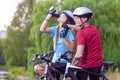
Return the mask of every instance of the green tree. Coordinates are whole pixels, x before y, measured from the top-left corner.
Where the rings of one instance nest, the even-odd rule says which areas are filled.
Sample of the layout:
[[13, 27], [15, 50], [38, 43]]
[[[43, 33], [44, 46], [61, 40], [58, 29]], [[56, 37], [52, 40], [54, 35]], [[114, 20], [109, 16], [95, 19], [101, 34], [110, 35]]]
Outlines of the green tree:
[[30, 45], [28, 38], [29, 36], [29, 32], [32, 25], [32, 23], [30, 21], [30, 17], [32, 12], [32, 8], [34, 0], [24, 0], [23, 2], [18, 5], [17, 10], [14, 15], [13, 19], [10, 25], [9, 27], [8, 25], [7, 32], [7, 37], [5, 43], [5, 48], [3, 53], [6, 64], [6, 65], [11, 66], [25, 66], [27, 63], [27, 49]]
[[3, 41], [4, 40], [0, 39], [0, 56], [2, 54], [3, 50]]
[[[48, 11], [51, 6], [51, 5], [56, 3], [56, 0], [48, 0], [44, 1], [40, 1], [36, 2], [33, 8], [33, 13], [31, 17], [31, 22], [33, 22], [33, 27], [31, 28], [30, 37], [29, 38], [31, 42], [34, 47], [36, 52], [41, 52], [50, 51], [52, 48], [52, 41], [51, 37], [50, 37], [47, 35], [43, 33], [40, 33], [39, 29], [41, 24], [48, 13]], [[56, 24], [56, 22], [54, 18], [50, 23], [49, 26], [54, 24], [55, 26]]]
[[4, 44], [3, 46], [4, 42], [4, 39], [0, 39], [0, 64], [3, 64], [4, 63], [3, 56], [2, 54], [4, 49]]

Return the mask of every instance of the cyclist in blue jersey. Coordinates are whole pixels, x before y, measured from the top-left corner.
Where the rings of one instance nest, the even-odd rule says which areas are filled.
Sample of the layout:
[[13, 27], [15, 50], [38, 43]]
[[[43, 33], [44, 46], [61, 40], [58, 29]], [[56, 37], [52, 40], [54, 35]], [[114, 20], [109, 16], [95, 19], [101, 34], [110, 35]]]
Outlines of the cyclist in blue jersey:
[[[55, 9], [51, 9], [53, 10], [50, 10], [48, 15], [46, 17], [41, 25], [40, 30], [40, 31], [44, 33], [48, 33], [49, 35], [53, 37], [54, 47], [54, 49], [55, 53], [54, 53], [52, 61], [50, 65], [51, 66], [59, 70], [64, 72], [66, 65], [66, 64], [68, 61], [64, 59], [61, 59], [59, 63], [57, 61], [61, 54], [68, 50], [71, 52], [68, 54], [67, 55], [68, 58], [72, 58], [73, 54], [73, 52], [75, 45], [75, 41], [74, 30], [70, 29], [67, 26], [66, 28], [66, 24], [74, 24], [74, 20], [73, 17], [74, 19], [72, 12], [68, 10], [63, 11], [62, 14], [58, 15]], [[39, 65], [35, 65], [34, 68], [35, 73], [36, 73], [40, 76], [44, 74], [45, 65], [43, 64], [37, 64]], [[48, 24], [52, 17], [56, 17], [59, 24], [56, 26], [48, 27]], [[58, 74], [57, 80], [59, 80], [59, 76]]]

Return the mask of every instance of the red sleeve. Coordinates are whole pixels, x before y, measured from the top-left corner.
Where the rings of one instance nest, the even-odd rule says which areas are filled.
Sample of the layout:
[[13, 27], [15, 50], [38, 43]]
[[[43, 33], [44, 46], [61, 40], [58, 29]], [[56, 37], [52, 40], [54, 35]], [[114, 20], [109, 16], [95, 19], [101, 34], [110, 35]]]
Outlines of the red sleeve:
[[77, 34], [76, 38], [77, 40], [77, 45], [85, 45], [85, 37], [82, 32], [83, 31], [79, 31]]

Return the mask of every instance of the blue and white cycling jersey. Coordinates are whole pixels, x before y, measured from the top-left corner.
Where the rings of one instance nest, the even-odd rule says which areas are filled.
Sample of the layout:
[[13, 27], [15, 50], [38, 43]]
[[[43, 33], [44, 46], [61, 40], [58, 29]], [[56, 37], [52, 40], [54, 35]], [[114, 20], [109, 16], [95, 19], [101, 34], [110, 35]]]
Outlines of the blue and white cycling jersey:
[[[60, 56], [62, 54], [66, 51], [68, 50], [68, 49], [60, 37], [59, 35], [58, 40], [55, 48], [55, 52], [53, 57], [52, 62], [56, 62]], [[49, 34], [52, 36], [53, 36], [53, 40], [55, 43], [56, 36], [57, 32], [56, 34], [57, 30], [57, 26], [52, 26], [54, 27], [50, 27], [51, 31]], [[71, 30], [68, 30], [68, 32], [66, 38], [70, 43], [72, 41], [75, 40], [75, 38]], [[67, 63], [68, 61], [64, 59], [61, 59], [60, 62], [63, 63]], [[67, 57], [70, 58], [70, 54], [67, 54]]]

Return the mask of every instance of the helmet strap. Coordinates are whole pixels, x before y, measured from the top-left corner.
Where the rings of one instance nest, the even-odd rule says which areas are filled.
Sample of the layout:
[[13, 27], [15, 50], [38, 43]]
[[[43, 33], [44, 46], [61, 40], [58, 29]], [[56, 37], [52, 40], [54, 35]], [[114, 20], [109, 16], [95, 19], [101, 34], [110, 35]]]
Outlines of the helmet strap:
[[85, 23], [89, 20], [87, 19], [84, 23], [80, 17], [80, 19], [82, 23], [80, 26], [83, 28], [81, 28], [82, 30], [85, 26]]

